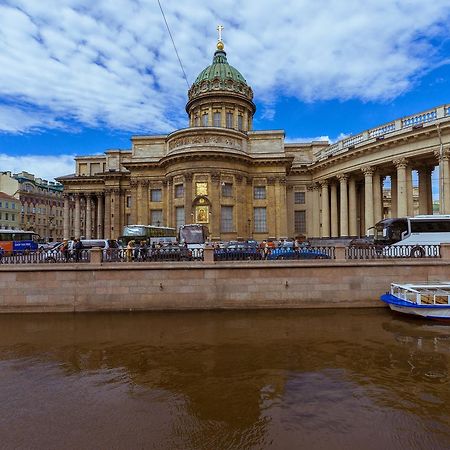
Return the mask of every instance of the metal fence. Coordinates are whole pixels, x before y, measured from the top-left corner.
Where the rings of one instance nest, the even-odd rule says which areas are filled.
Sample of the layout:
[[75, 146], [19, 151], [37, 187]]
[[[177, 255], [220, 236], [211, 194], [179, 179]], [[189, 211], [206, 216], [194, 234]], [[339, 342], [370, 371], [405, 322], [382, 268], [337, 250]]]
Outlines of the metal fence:
[[102, 257], [103, 262], [148, 262], [179, 261], [199, 261], [203, 260], [203, 249], [189, 249], [181, 247], [171, 248], [164, 248], [164, 247], [159, 249], [146, 248], [132, 249], [109, 249], [104, 251]]
[[53, 250], [32, 252], [5, 256], [0, 257], [0, 264], [6, 265], [25, 264], [39, 264], [62, 263], [86, 263], [90, 262], [90, 251], [86, 249], [75, 251], [68, 251], [64, 254], [58, 250]]
[[383, 259], [404, 258], [441, 258], [440, 249], [440, 245], [394, 245], [390, 246], [368, 245], [364, 247], [353, 247], [351, 246], [346, 248], [346, 259], [357, 260]]

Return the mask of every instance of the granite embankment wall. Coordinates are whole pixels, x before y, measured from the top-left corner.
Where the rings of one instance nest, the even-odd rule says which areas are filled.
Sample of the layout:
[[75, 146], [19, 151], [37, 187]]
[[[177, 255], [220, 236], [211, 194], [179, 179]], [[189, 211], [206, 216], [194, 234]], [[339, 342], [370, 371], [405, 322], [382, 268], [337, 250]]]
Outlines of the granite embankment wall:
[[379, 295], [388, 290], [391, 282], [443, 281], [450, 279], [450, 258], [428, 260], [358, 261], [321, 260], [317, 261], [277, 261], [213, 263], [209, 262], [151, 263], [106, 263], [0, 266], [0, 312], [47, 312], [201, 309], [302, 308], [347, 307], [369, 307], [384, 306], [379, 300]]

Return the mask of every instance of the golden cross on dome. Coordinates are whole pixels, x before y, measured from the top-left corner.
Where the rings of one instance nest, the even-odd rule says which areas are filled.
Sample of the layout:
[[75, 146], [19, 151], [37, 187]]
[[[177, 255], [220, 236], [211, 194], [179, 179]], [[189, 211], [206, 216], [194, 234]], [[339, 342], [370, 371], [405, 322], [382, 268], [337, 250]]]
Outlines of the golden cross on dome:
[[218, 41], [222, 41], [222, 30], [224, 29], [223, 25], [218, 25], [216, 29], [217, 29], [218, 33]]

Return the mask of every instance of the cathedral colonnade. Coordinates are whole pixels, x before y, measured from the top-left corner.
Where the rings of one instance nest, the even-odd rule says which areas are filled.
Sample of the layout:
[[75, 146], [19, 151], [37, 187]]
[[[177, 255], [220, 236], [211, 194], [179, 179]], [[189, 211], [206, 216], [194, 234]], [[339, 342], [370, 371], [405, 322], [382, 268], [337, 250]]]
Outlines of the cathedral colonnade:
[[[385, 164], [381, 167], [374, 165], [365, 165], [358, 170], [341, 173], [323, 179], [310, 185], [308, 189], [313, 193], [313, 203], [320, 206], [312, 210], [312, 230], [311, 237], [333, 238], [338, 237], [355, 237], [373, 234], [372, 226], [383, 218], [410, 216], [417, 214], [433, 214], [433, 200], [432, 175], [435, 165], [439, 165], [439, 201], [441, 214], [450, 214], [450, 174], [449, 155], [447, 150], [442, 156], [436, 155], [438, 164], [416, 164], [411, 160], [400, 158], [392, 160], [390, 167]], [[414, 208], [413, 170], [417, 170], [418, 192], [418, 205]], [[389, 208], [385, 208], [384, 187], [390, 191]], [[386, 186], [386, 178], [390, 177], [390, 184]]]

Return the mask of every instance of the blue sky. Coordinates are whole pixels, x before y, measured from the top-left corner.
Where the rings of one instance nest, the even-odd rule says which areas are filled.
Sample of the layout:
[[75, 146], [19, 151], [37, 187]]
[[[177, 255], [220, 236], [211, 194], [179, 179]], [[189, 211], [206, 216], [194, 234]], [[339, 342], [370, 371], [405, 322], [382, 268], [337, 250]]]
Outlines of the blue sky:
[[[442, 0], [367, 0], [363, 2], [352, 0], [286, 0], [275, 8], [269, 0], [229, 0], [202, 2], [190, 0], [183, 2], [161, 0], [190, 83], [211, 61], [217, 38], [215, 29], [218, 22], [225, 26], [223, 36], [229, 62], [240, 71], [254, 90], [257, 111], [254, 122], [255, 129], [284, 129], [288, 141], [336, 140], [395, 119], [450, 102], [450, 2]], [[100, 0], [93, 2], [86, 0], [0, 0], [0, 170], [27, 170], [48, 179], [73, 172], [73, 156], [100, 153], [110, 148], [130, 148], [130, 135], [166, 133], [188, 125], [184, 107], [187, 100], [187, 89], [156, 0]]]

